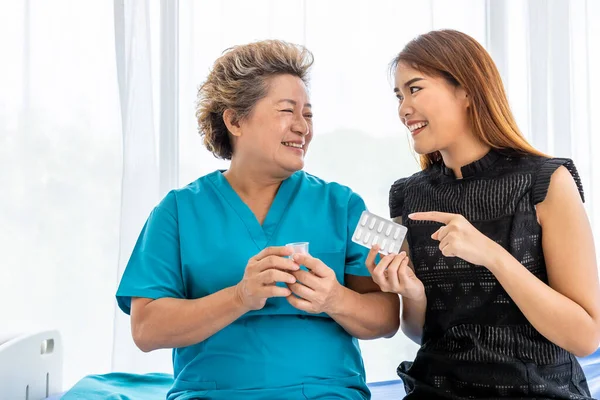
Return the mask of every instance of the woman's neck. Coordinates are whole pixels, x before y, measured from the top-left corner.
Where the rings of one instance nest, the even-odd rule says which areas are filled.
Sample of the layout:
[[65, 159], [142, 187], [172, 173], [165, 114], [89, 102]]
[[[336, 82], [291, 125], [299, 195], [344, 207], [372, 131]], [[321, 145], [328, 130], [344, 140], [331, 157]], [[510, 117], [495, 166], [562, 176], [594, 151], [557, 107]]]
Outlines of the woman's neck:
[[469, 140], [465, 140], [458, 143], [458, 142], [443, 150], [440, 150], [445, 166], [453, 171], [457, 179], [462, 179], [462, 167], [482, 158], [490, 151], [491, 147], [488, 145], [475, 138]]
[[242, 166], [237, 163], [232, 162], [230, 168], [223, 174], [233, 189], [254, 214], [260, 225], [263, 224], [274, 200], [280, 186], [285, 177], [278, 178], [262, 171], [258, 171], [250, 167]]
[[285, 177], [276, 177], [251, 165], [242, 165], [234, 160], [232, 160], [230, 168], [223, 174], [234, 190], [244, 199], [273, 198]]

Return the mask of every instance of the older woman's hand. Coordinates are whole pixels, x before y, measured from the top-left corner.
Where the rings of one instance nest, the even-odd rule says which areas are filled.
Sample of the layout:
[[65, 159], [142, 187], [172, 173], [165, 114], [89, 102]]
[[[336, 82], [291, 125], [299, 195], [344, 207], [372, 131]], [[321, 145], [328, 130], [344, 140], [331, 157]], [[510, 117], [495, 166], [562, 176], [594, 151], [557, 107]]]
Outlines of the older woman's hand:
[[236, 286], [237, 297], [246, 308], [250, 310], [256, 310], [261, 309], [265, 306], [267, 298], [276, 297], [288, 297], [291, 293], [290, 288], [275, 286], [279, 282], [290, 284], [296, 283], [296, 278], [290, 273], [299, 270], [299, 265], [292, 260], [284, 257], [291, 255], [292, 250], [285, 247], [269, 247], [250, 259], [246, 267], [243, 279]]
[[334, 271], [320, 260], [307, 254], [295, 254], [293, 258], [296, 263], [304, 266], [310, 271], [299, 270], [291, 273], [299, 281], [287, 285], [296, 296], [292, 295], [287, 297], [288, 302], [297, 309], [315, 314], [322, 313], [327, 313], [333, 310], [335, 306], [335, 302], [339, 297], [337, 294], [342, 287], [337, 279]]

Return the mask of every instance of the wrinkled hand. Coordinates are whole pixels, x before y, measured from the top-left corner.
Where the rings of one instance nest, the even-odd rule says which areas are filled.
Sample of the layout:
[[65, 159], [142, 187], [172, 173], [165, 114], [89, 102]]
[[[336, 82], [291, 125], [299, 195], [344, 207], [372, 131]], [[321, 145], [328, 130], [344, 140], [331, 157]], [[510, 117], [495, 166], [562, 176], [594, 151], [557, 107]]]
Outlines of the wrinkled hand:
[[331, 313], [335, 308], [335, 301], [339, 298], [338, 294], [342, 287], [338, 281], [334, 271], [320, 260], [307, 254], [295, 254], [293, 258], [297, 264], [305, 266], [309, 271], [299, 270], [291, 273], [298, 282], [286, 285], [292, 290], [293, 294], [287, 297], [288, 302], [296, 308], [312, 314], [325, 313]]
[[409, 218], [416, 221], [432, 221], [445, 224], [430, 237], [440, 242], [439, 248], [444, 256], [449, 257], [458, 257], [472, 264], [489, 267], [498, 251], [504, 249], [499, 245], [493, 241], [478, 230], [462, 215], [437, 212], [418, 212], [420, 213], [409, 214]]
[[425, 292], [423, 284], [416, 276], [409, 264], [409, 258], [404, 250], [398, 254], [389, 254], [382, 257], [377, 265], [374, 262], [380, 248], [377, 244], [371, 248], [366, 260], [366, 266], [370, 273], [375, 283], [381, 288], [382, 292], [398, 293], [403, 297], [416, 300], [425, 296]]
[[248, 261], [243, 278], [235, 287], [237, 297], [243, 306], [250, 310], [258, 310], [264, 307], [268, 298], [275, 297], [288, 297], [291, 293], [290, 289], [276, 286], [276, 282], [282, 282], [288, 284], [292, 284], [297, 281], [291, 272], [299, 270], [299, 265], [292, 260], [284, 257], [288, 256], [292, 254], [292, 250], [285, 247], [270, 247], [265, 249]]

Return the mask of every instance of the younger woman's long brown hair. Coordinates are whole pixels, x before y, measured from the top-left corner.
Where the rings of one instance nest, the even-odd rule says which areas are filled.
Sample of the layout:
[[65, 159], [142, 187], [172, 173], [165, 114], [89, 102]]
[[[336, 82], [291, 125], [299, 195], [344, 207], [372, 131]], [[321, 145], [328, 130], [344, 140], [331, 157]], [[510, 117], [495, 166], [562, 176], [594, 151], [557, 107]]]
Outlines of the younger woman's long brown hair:
[[[529, 144], [520, 131], [511, 112], [500, 75], [490, 55], [477, 41], [468, 35], [454, 30], [437, 30], [421, 35], [409, 42], [393, 61], [391, 67], [394, 72], [400, 63], [432, 76], [444, 77], [451, 84], [465, 89], [471, 100], [468, 110], [472, 130], [477, 137], [492, 148], [499, 149], [511, 149], [520, 152], [547, 157]], [[441, 162], [442, 158], [438, 151], [420, 156], [421, 169], [425, 169], [434, 164]]]

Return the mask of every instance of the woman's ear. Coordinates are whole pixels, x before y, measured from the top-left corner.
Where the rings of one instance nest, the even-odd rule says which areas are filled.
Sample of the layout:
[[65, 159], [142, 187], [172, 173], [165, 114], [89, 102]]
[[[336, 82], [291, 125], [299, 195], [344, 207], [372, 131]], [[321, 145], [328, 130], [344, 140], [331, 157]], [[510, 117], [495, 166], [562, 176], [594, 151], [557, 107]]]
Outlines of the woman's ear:
[[236, 115], [234, 111], [230, 109], [226, 109], [223, 114], [223, 119], [226, 126], [228, 130], [232, 135], [237, 137], [241, 136], [241, 128], [239, 122], [239, 120]]
[[463, 87], [459, 87], [457, 90], [457, 98], [464, 102], [465, 108], [469, 108], [471, 105], [471, 97]]

